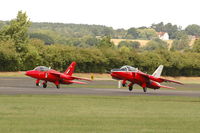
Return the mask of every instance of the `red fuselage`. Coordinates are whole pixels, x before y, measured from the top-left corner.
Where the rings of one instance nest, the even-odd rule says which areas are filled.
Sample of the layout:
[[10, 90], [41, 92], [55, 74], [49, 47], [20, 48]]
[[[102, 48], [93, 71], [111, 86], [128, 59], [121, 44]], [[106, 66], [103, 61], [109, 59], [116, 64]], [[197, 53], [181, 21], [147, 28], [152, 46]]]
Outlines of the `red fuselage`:
[[126, 81], [130, 81], [131, 83], [140, 85], [142, 87], [146, 87], [154, 89], [158, 89], [160, 88], [158, 83], [150, 80], [150, 79], [145, 77], [141, 74], [144, 74], [140, 71], [135, 72], [121, 71], [111, 71], [111, 75], [114, 79]]
[[[26, 75], [36, 79], [41, 80], [52, 82], [54, 83], [58, 81], [60, 84], [71, 84], [71, 83], [67, 81], [69, 80], [73, 80], [73, 78], [70, 78], [72, 77], [59, 72], [52, 69], [51, 70], [45, 71], [31, 70], [26, 72]], [[56, 73], [57, 75], [53, 74]], [[57, 76], [58, 74], [60, 76]]]

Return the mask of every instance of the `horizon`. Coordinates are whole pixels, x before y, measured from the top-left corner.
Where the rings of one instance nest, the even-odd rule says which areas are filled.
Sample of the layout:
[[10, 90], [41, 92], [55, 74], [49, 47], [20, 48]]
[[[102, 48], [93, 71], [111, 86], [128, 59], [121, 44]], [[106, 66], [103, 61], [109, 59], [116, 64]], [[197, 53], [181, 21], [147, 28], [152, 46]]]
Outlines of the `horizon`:
[[[113, 28], [115, 30], [122, 29], [127, 30], [130, 28], [126, 29], [127, 28], [115, 28], [112, 26], [103, 25], [99, 24], [92, 24], [78, 23], [71, 23], [57, 22], [38, 22], [30, 21], [33, 23], [44, 23], [59, 24], [68, 24], [83, 25], [90, 25], [103, 26]], [[152, 25], [148, 26], [142, 25], [144, 26], [134, 27], [136, 26], [129, 27], [132, 28], [138, 28], [143, 27], [150, 28], [151, 26]], [[168, 23], [163, 22], [163, 24], [165, 24], [170, 23], [173, 25], [177, 25], [177, 27], [180, 27], [181, 25], [171, 23], [172, 22], [166, 22]], [[8, 22], [6, 21], [10, 21], [13, 19], [9, 20], [0, 20], [1, 21]], [[185, 29], [188, 25], [192, 25], [193, 24], [188, 24], [187, 26], [183, 28], [182, 26], [181, 29]], [[157, 22], [159, 23], [151, 23], [153, 24], [157, 24], [162, 22]], [[198, 25], [197, 23], [196, 25]]]

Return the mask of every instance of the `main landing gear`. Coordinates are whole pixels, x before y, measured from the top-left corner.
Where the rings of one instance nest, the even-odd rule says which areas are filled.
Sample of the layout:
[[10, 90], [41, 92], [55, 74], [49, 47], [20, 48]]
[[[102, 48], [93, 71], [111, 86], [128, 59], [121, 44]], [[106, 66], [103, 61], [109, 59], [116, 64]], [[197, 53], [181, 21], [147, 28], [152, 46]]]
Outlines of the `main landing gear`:
[[129, 91], [132, 91], [133, 87], [134, 86], [129, 86]]
[[147, 92], [147, 88], [145, 86], [143, 89], [144, 92]]
[[125, 86], [127, 85], [122, 83], [122, 86], [125, 87], [127, 87]]
[[60, 89], [60, 85], [56, 85], [57, 89]]
[[127, 86], [129, 87], [129, 91], [132, 91], [133, 87], [133, 83], [131, 83]]
[[54, 83], [56, 86], [58, 90], [60, 87], [60, 82], [59, 81], [55, 81]]
[[44, 81], [43, 84], [43, 88], [46, 88], [47, 86], [47, 81]]
[[142, 86], [144, 92], [147, 92], [147, 86], [146, 88], [147, 84], [145, 83], [144, 83], [140, 86]]

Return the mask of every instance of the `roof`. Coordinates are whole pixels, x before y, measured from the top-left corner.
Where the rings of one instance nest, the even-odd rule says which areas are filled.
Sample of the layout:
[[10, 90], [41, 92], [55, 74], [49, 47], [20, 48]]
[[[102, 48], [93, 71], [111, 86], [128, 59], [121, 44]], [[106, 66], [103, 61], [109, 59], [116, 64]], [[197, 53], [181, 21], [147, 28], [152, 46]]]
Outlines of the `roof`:
[[166, 32], [158, 32], [156, 33], [160, 36], [164, 36], [165, 33], [168, 33]]

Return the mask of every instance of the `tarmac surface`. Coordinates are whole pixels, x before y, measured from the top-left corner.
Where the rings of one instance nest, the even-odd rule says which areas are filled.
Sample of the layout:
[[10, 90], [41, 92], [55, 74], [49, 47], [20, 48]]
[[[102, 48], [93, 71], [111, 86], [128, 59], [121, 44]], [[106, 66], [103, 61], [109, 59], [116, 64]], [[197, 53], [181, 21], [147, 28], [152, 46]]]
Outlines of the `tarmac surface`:
[[[108, 80], [104, 80], [106, 81], [99, 80], [91, 82], [87, 85], [74, 85], [76, 84], [70, 85], [61, 85], [61, 89], [56, 89], [55, 85], [49, 82], [47, 88], [39, 87], [35, 86], [35, 79], [34, 79], [27, 77], [0, 77], [0, 94], [10, 95], [23, 94], [62, 94], [83, 95], [91, 95], [112, 96], [129, 96], [134, 95], [165, 96], [183, 96], [196, 97], [200, 97], [200, 91], [182, 91], [175, 89], [177, 90], [161, 90], [163, 89], [156, 90], [148, 89], [146, 94], [143, 91], [143, 89], [134, 89], [130, 92], [127, 88], [119, 89], [117, 87], [116, 81]], [[200, 88], [200, 84], [194, 84], [190, 86]]]

